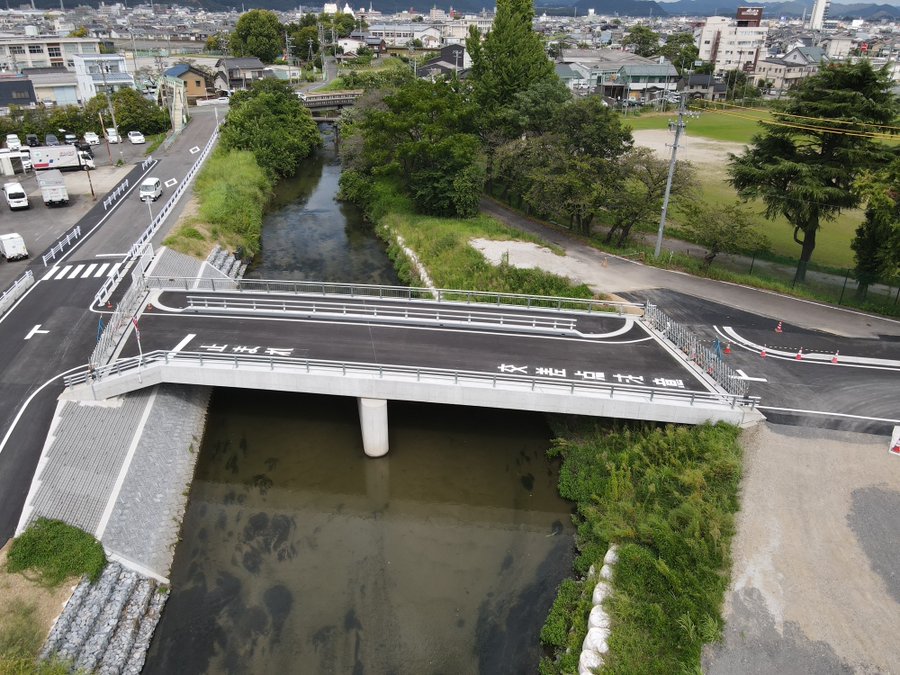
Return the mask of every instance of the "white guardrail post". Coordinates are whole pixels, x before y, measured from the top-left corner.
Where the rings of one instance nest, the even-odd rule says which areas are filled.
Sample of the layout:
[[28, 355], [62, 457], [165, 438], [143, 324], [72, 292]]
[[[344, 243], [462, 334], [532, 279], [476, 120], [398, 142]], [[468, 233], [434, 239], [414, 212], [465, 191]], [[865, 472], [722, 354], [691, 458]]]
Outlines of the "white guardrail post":
[[65, 248], [81, 236], [81, 229], [79, 224], [63, 238], [56, 243], [49, 251], [42, 256], [42, 261], [45, 267], [47, 266], [48, 260], [55, 260], [57, 254], [61, 254]]
[[31, 270], [27, 270], [22, 277], [18, 278], [14, 282], [0, 297], [0, 316], [2, 316], [24, 293], [28, 288], [34, 284], [34, 276]]

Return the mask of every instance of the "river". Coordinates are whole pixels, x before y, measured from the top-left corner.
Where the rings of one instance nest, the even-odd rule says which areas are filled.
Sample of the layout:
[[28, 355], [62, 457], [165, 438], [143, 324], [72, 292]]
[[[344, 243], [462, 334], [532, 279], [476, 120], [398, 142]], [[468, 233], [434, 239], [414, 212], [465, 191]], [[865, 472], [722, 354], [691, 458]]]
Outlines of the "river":
[[[191, 673], [534, 673], [541, 655], [538, 635], [561, 579], [570, 573], [574, 544], [569, 505], [556, 492], [557, 467], [545, 458], [551, 434], [542, 415], [473, 408], [390, 402], [390, 453], [379, 460], [364, 457], [354, 399], [233, 390], [215, 391], [171, 575], [172, 593], [150, 649], [144, 673]], [[355, 208], [334, 201], [341, 166], [326, 139], [326, 149], [305, 164], [296, 178], [281, 183], [264, 227], [262, 253], [253, 276], [375, 283], [397, 283], [385, 250]]]

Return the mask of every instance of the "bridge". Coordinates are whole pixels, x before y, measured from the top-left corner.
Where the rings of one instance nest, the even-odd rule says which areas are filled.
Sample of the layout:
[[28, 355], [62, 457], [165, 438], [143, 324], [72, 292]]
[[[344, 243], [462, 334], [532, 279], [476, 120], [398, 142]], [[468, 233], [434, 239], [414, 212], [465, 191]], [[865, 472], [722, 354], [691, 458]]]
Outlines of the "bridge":
[[399, 400], [686, 423], [722, 420], [742, 425], [761, 418], [745, 386], [726, 391], [709, 373], [683, 354], [653, 327], [641, 305], [591, 300], [399, 287], [254, 280], [236, 281], [143, 276], [139, 283], [144, 294], [133, 321], [125, 321], [112, 360], [98, 354], [91, 366], [66, 376], [64, 398], [71, 400], [104, 399], [162, 383], [208, 385], [357, 397], [365, 452], [372, 457], [388, 452], [387, 401]]
[[298, 96], [301, 100], [304, 106], [311, 110], [316, 110], [335, 109], [339, 110], [345, 107], [354, 105], [357, 99], [363, 94], [363, 90], [346, 90], [348, 91], [326, 92], [321, 93], [315, 92], [299, 92]]

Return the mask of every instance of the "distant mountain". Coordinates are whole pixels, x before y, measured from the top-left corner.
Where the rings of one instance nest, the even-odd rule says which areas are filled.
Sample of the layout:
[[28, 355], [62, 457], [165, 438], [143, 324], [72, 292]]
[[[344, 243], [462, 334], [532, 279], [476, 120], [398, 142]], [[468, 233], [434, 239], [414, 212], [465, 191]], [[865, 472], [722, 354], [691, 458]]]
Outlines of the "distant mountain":
[[[811, 12], [813, 3], [798, 0], [772, 3], [740, 2], [733, 0], [680, 0], [676, 2], [662, 3], [662, 9], [670, 15], [705, 16], [717, 15], [726, 16], [733, 16], [738, 6], [757, 5], [764, 7], [764, 16], [774, 18], [783, 16], [792, 17], [801, 17], [805, 8], [807, 17]], [[891, 19], [900, 17], [900, 8], [892, 5], [868, 3], [845, 4], [831, 3], [829, 11], [829, 18], [858, 18], [870, 20]], [[590, 0], [582, 0], [588, 5]], [[598, 7], [597, 12], [602, 12]]]
[[648, 16], [668, 16], [667, 4], [647, 0], [537, 0], [535, 9], [538, 14], [546, 12], [548, 14], [573, 15], [577, 9], [577, 16], [587, 15], [589, 9], [593, 9], [598, 14], [606, 16], [612, 15], [641, 17]]

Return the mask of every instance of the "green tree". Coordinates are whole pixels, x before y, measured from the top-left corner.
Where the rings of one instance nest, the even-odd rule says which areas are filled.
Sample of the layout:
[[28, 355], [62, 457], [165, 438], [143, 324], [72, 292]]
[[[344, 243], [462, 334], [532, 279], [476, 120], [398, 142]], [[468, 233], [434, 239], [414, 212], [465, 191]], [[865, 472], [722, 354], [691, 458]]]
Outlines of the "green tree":
[[296, 171], [300, 161], [311, 154], [320, 143], [318, 128], [309, 111], [301, 103], [288, 83], [272, 79], [265, 79], [253, 83], [249, 90], [237, 92], [232, 98], [229, 112], [221, 133], [221, 141], [225, 148], [252, 151], [261, 167], [272, 177], [292, 176]]
[[702, 202], [692, 202], [681, 207], [685, 217], [681, 226], [690, 236], [691, 240], [707, 249], [704, 261], [707, 269], [719, 253], [737, 254], [748, 253], [757, 253], [768, 249], [770, 245], [766, 237], [758, 231], [752, 215], [740, 201], [723, 205], [713, 205]]
[[87, 29], [85, 26], [81, 26], [69, 32], [68, 37], [79, 38], [87, 38], [89, 34]]
[[526, 90], [538, 81], [556, 79], [553, 63], [546, 56], [541, 38], [533, 31], [532, 24], [534, 13], [531, 0], [498, 0], [496, 13], [492, 29], [482, 43], [481, 36], [476, 27], [472, 26], [466, 42], [467, 49], [472, 60], [471, 77], [473, 84], [475, 100], [489, 120], [499, 107], [507, 104], [518, 93]]
[[668, 36], [664, 45], [658, 49], [655, 53], [663, 56], [667, 59], [681, 72], [685, 70], [693, 68], [693, 64], [699, 54], [699, 50], [695, 44], [693, 33], [689, 32], [682, 32]]
[[659, 50], [659, 34], [654, 31], [650, 28], [641, 24], [637, 24], [631, 28], [624, 37], [623, 42], [623, 46], [635, 46], [634, 52], [638, 55], [648, 57], [655, 55]]
[[[292, 40], [294, 55], [305, 61], [310, 60], [310, 54], [315, 58], [319, 50], [319, 41], [318, 30], [315, 25], [308, 25], [291, 24], [286, 28]], [[304, 15], [307, 16], [315, 16], [313, 15]]]
[[205, 49], [209, 52], [220, 52], [224, 51], [225, 40], [221, 34], [217, 34], [215, 35], [210, 35], [205, 42]]
[[866, 202], [865, 220], [858, 227], [851, 245], [855, 259], [855, 276], [858, 283], [858, 295], [863, 298], [870, 284], [900, 276], [900, 158], [896, 158], [875, 172], [865, 172], [856, 183], [857, 191]]
[[[657, 158], [652, 151], [646, 148], [635, 148], [624, 156], [620, 162], [621, 180], [614, 190], [609, 191], [605, 205], [613, 221], [604, 241], [609, 242], [618, 234], [617, 245], [622, 246], [635, 226], [646, 226], [656, 223], [660, 216], [669, 169], [669, 161]], [[681, 199], [692, 196], [695, 189], [694, 174], [689, 164], [679, 161], [676, 165], [671, 190], [672, 205], [677, 207]]]
[[283, 52], [283, 28], [276, 14], [270, 10], [253, 9], [241, 15], [231, 36], [229, 46], [230, 52], [237, 57], [256, 57], [265, 63], [272, 63]]
[[[116, 119], [120, 133], [124, 134], [132, 130], [140, 131], [145, 134], [152, 134], [164, 132], [169, 128], [170, 122], [168, 111], [159, 107], [153, 102], [145, 98], [135, 90], [130, 88], [123, 88], [113, 93], [112, 98]], [[108, 126], [112, 126], [113, 121], [109, 120]]]
[[791, 89], [786, 100], [775, 106], [772, 122], [761, 122], [762, 132], [754, 136], [748, 149], [741, 156], [731, 155], [729, 169], [730, 181], [742, 199], [761, 199], [765, 205], [767, 218], [785, 217], [793, 230], [794, 241], [802, 248], [794, 281], [804, 282], [807, 266], [815, 249], [817, 233], [823, 221], [834, 219], [842, 210], [858, 206], [860, 199], [853, 182], [865, 168], [874, 166], [886, 156], [885, 147], [870, 137], [846, 131], [893, 123], [898, 111], [897, 98], [890, 92], [891, 82], [886, 69], [875, 70], [867, 60], [852, 64], [833, 64]]

